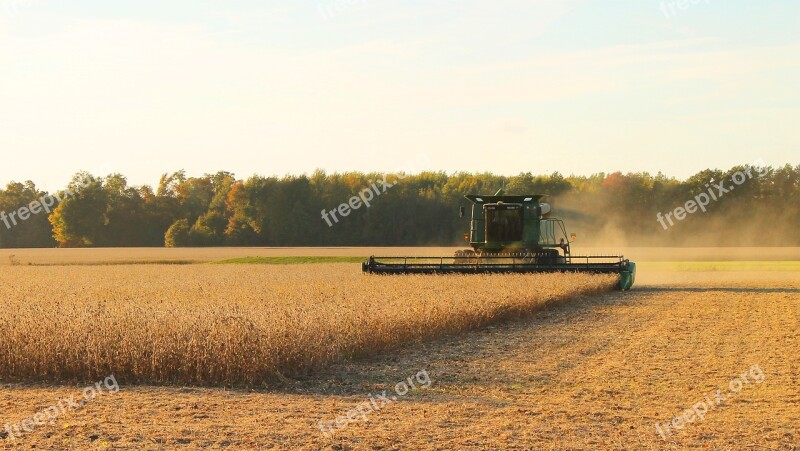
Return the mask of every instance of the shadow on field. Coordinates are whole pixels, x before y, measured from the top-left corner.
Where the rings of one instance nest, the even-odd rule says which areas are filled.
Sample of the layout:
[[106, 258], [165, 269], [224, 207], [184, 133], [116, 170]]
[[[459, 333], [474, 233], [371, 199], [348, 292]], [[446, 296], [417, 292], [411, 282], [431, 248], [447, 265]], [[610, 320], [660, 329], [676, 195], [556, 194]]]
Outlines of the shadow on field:
[[[516, 387], [529, 385], [535, 378], [538, 384], [547, 384], [558, 380], [559, 374], [519, 374], [508, 368], [500, 368], [485, 364], [491, 360], [512, 359], [541, 347], [554, 347], [552, 341], [555, 337], [566, 345], [581, 338], [562, 331], [560, 324], [581, 321], [598, 321], [598, 307], [610, 307], [631, 302], [634, 292], [611, 292], [594, 296], [577, 298], [545, 306], [525, 316], [496, 323], [482, 328], [420, 342], [407, 344], [391, 351], [339, 363], [300, 379], [288, 381], [281, 387], [275, 387], [268, 391], [285, 393], [348, 397], [364, 397], [387, 390], [391, 393], [395, 384], [401, 382], [423, 370], [429, 373], [433, 385], [431, 390], [418, 390], [410, 392], [406, 398], [424, 399], [429, 402], [449, 402], [453, 400], [473, 400], [495, 405], [499, 401], [490, 397], [455, 395], [470, 387]], [[585, 360], [604, 350], [603, 346], [582, 350], [580, 354], [563, 360], [558, 372], [581, 365]], [[544, 327], [551, 332], [542, 333]], [[608, 346], [612, 345], [610, 336]]]
[[636, 288], [635, 291], [640, 292], [694, 292], [698, 293], [713, 292], [755, 293], [800, 293], [800, 288], [774, 288], [744, 287], [678, 287], [671, 286], [667, 287], [644, 287]]

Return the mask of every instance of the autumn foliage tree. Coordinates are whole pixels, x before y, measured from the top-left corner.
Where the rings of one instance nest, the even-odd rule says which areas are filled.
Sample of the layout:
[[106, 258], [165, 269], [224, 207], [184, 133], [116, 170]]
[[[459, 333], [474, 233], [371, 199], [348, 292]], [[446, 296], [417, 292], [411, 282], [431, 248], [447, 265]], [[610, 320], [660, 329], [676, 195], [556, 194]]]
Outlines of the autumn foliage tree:
[[[555, 215], [564, 219], [570, 231], [578, 233], [583, 243], [627, 245], [800, 245], [800, 208], [800, 166], [787, 166], [767, 168], [708, 206], [707, 213], [692, 215], [667, 231], [656, 220], [656, 214], [669, 212], [708, 189], [712, 180], [727, 180], [747, 167], [739, 166], [726, 170], [704, 170], [682, 181], [661, 174], [635, 173], [599, 173], [588, 176], [540, 175], [528, 172], [513, 176], [501, 176], [488, 173], [460, 173], [428, 172], [404, 176], [390, 174], [387, 179], [394, 184], [370, 202], [327, 224], [320, 212], [333, 211], [364, 189], [377, 185], [383, 174], [357, 172], [329, 174], [319, 170], [310, 175], [275, 177], [255, 176], [242, 180], [225, 171], [189, 178], [184, 171], [164, 174], [155, 189], [148, 186], [130, 186], [123, 175], [111, 174], [103, 177], [81, 172], [75, 175], [65, 190], [56, 193], [59, 199], [50, 215], [40, 213], [10, 229], [0, 222], [0, 247], [77, 246], [342, 246], [463, 245], [463, 235], [469, 223], [457, 215], [459, 206], [471, 207], [464, 194], [492, 193], [502, 187], [508, 194], [547, 194]], [[0, 191], [0, 211], [11, 212], [49, 193], [38, 191], [32, 182], [11, 183]]]

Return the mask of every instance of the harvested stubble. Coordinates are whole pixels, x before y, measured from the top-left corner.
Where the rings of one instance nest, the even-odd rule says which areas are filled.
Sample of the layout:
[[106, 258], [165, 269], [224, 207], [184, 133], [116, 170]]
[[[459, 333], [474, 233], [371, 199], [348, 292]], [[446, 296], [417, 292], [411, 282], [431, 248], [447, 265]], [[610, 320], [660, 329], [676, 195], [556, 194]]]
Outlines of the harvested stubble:
[[92, 267], [13, 267], [0, 272], [0, 379], [7, 381], [94, 381], [113, 373], [121, 383], [266, 386], [287, 376], [299, 376], [335, 361], [377, 352], [402, 344], [473, 328], [529, 312], [548, 303], [610, 290], [615, 277], [572, 274], [451, 276], [364, 276], [351, 264], [320, 264], [292, 266], [235, 265]]

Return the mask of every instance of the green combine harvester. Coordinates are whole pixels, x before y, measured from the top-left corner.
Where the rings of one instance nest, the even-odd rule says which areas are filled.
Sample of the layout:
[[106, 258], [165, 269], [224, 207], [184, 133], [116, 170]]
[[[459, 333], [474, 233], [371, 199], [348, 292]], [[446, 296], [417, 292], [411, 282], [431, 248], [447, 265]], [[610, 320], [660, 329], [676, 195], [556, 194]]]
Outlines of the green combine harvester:
[[[540, 201], [545, 195], [504, 195], [502, 188], [494, 196], [466, 195], [472, 203], [470, 231], [465, 237], [472, 249], [458, 251], [451, 257], [383, 257], [373, 256], [361, 265], [363, 272], [379, 274], [514, 273], [574, 272], [619, 274], [619, 290], [629, 290], [635, 282], [636, 264], [620, 256], [608, 255], [579, 256], [570, 254], [570, 240], [575, 241], [576, 235], [568, 235], [562, 219], [550, 218], [551, 206]], [[465, 217], [465, 208], [461, 207], [460, 216]]]

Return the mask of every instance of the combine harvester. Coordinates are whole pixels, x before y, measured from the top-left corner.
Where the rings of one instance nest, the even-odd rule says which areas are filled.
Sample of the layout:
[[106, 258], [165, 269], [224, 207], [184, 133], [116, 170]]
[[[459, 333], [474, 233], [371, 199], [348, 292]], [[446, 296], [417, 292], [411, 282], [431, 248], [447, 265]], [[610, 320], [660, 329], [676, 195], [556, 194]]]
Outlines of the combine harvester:
[[[568, 236], [562, 220], [548, 217], [552, 209], [549, 204], [540, 202], [544, 195], [504, 195], [502, 188], [494, 195], [485, 196], [475, 195], [464, 196], [473, 203], [472, 208], [470, 231], [465, 237], [472, 249], [456, 251], [453, 257], [383, 257], [373, 256], [361, 265], [363, 272], [379, 274], [512, 273], [573, 272], [619, 274], [619, 290], [629, 290], [635, 281], [636, 264], [620, 256], [602, 255], [582, 256], [572, 255], [570, 251], [570, 240], [576, 240], [575, 234]], [[465, 217], [465, 208], [461, 207], [460, 216]]]

